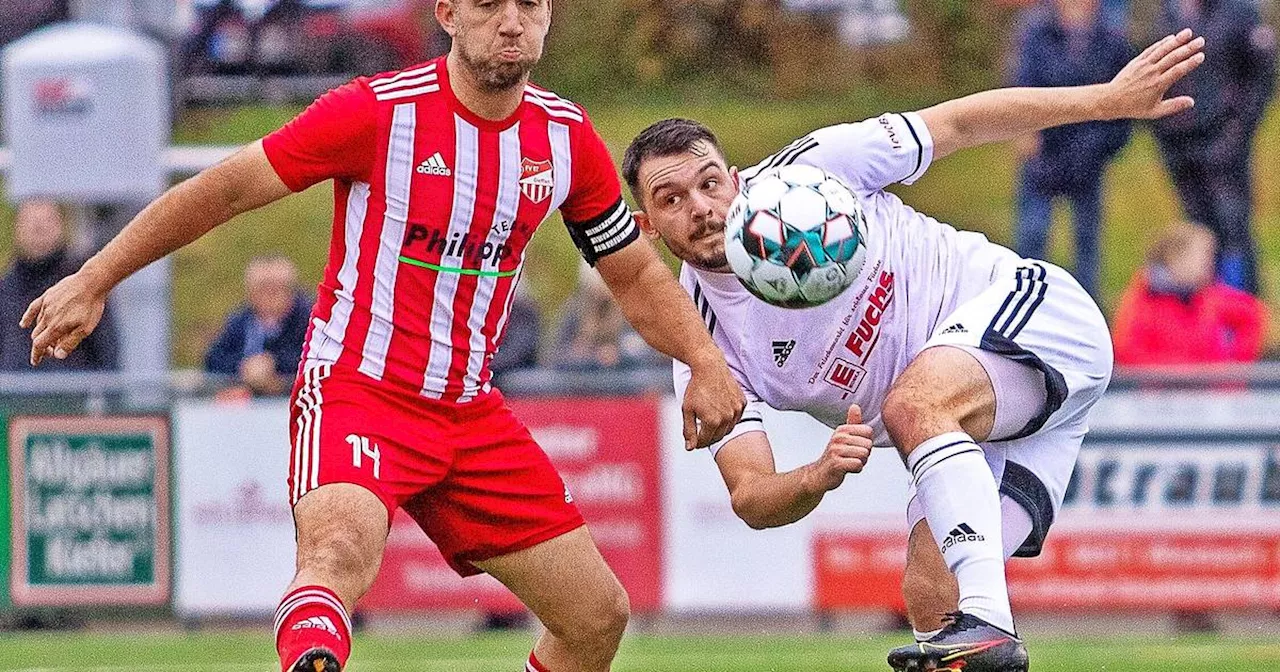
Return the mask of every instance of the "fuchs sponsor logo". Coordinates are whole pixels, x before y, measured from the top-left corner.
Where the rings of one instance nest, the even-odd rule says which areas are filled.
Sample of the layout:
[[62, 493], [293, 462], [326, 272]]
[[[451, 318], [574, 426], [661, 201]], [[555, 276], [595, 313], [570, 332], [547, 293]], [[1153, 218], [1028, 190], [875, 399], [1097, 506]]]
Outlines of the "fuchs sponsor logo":
[[894, 276], [892, 272], [882, 271], [875, 287], [868, 298], [857, 325], [845, 342], [846, 349], [858, 358], [858, 363], [865, 363], [873, 350], [878, 339], [882, 319], [894, 298]]
[[985, 537], [977, 533], [966, 523], [961, 523], [950, 532], [944, 540], [940, 548], [942, 553], [946, 553], [951, 548], [958, 543], [975, 542], [985, 541]]
[[430, 230], [423, 225], [411, 225], [407, 233], [404, 248], [404, 255], [422, 260], [433, 256], [446, 257], [461, 257], [464, 261], [478, 265], [484, 262], [500, 262], [508, 258], [512, 253], [511, 247], [504, 243], [496, 245], [478, 236], [453, 234], [448, 235], [439, 229]]

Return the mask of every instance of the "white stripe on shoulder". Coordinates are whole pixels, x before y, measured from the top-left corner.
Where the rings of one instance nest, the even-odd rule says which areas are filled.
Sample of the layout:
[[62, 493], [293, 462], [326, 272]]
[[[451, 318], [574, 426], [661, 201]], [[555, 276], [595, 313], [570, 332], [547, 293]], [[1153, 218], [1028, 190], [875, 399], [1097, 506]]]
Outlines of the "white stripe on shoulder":
[[424, 84], [428, 84], [437, 82], [439, 77], [438, 73], [432, 72], [421, 76], [375, 86], [371, 86], [376, 93], [385, 93], [391, 90], [408, 88]]
[[553, 116], [558, 119], [569, 119], [575, 122], [582, 122], [582, 114], [575, 110], [568, 110], [561, 108], [554, 108], [550, 102], [544, 100], [539, 97], [525, 95], [525, 102], [532, 102], [532, 104], [537, 105], [549, 116]]
[[432, 93], [440, 91], [440, 87], [437, 83], [409, 89], [398, 89], [375, 95], [378, 101], [386, 101], [399, 99], [414, 96]]
[[437, 67], [437, 63], [432, 63], [424, 67], [400, 71], [394, 75], [369, 81], [370, 87], [376, 87], [396, 82], [413, 77], [436, 71]]

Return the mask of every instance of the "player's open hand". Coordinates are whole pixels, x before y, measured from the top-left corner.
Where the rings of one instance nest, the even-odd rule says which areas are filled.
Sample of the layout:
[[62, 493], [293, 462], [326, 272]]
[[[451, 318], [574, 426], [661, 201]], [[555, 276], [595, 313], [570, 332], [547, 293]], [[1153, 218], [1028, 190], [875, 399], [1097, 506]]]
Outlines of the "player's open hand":
[[716, 356], [708, 358], [706, 363], [699, 366], [691, 366], [691, 378], [683, 399], [684, 435], [687, 450], [709, 446], [727, 435], [738, 422], [745, 407], [745, 396], [721, 356], [717, 351]]
[[1122, 118], [1153, 119], [1165, 117], [1191, 108], [1195, 102], [1189, 95], [1166, 99], [1165, 95], [1173, 84], [1191, 72], [1204, 61], [1204, 38], [1194, 36], [1190, 29], [1185, 29], [1174, 35], [1168, 36], [1154, 43], [1126, 65], [1106, 87], [1104, 118]]
[[30, 360], [32, 366], [37, 366], [47, 357], [63, 359], [79, 345], [97, 326], [105, 310], [106, 292], [99, 289], [82, 273], [76, 273], [60, 281], [32, 302], [21, 319], [20, 326], [25, 329], [32, 329], [32, 346]]
[[871, 427], [862, 423], [861, 408], [856, 404], [849, 407], [846, 423], [837, 427], [820, 458], [815, 464], [816, 486], [823, 491], [833, 490], [841, 484], [847, 474], [861, 472], [870, 454], [872, 447], [873, 431]]

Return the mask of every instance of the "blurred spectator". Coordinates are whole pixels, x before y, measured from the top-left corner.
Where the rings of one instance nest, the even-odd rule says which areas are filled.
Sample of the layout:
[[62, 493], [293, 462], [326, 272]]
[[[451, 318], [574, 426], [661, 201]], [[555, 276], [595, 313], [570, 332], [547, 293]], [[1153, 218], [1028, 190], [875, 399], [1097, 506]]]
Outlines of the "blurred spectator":
[[1129, 23], [1130, 0], [1100, 0], [1102, 21], [1110, 30], [1126, 35]]
[[67, 20], [69, 15], [69, 0], [0, 0], [0, 46], [5, 45], [36, 29], [55, 22]]
[[633, 368], [660, 364], [661, 359], [632, 328], [615, 302], [607, 286], [596, 271], [583, 263], [580, 268], [578, 289], [568, 300], [558, 328], [552, 360], [553, 367], [564, 370], [591, 370]]
[[[0, 281], [0, 370], [18, 371], [30, 370], [31, 333], [20, 328], [18, 324], [27, 307], [48, 288], [79, 269], [84, 260], [69, 252], [62, 210], [56, 202], [45, 200], [28, 200], [19, 205], [14, 222], [14, 244], [15, 258], [11, 266]], [[47, 359], [41, 370], [100, 370], [115, 369], [118, 365], [118, 347], [109, 303], [97, 329], [63, 360]]]
[[1114, 319], [1114, 344], [1117, 363], [1124, 365], [1191, 364], [1257, 361], [1261, 351], [1267, 319], [1265, 306], [1256, 298], [1217, 279], [1214, 273], [1216, 245], [1214, 233], [1199, 224], [1179, 223], [1169, 227], [1150, 249], [1145, 267], [1138, 272], [1125, 293]]
[[[1074, 274], [1088, 292], [1097, 296], [1102, 205], [1101, 188], [1105, 168], [1129, 140], [1130, 126], [1128, 120], [1077, 124], [1044, 130], [1021, 151], [1026, 157], [1022, 167], [1015, 238], [1017, 250], [1023, 257], [1044, 258], [1055, 198], [1064, 197], [1070, 202], [1074, 221], [1076, 258]], [[1108, 82], [1131, 59], [1131, 49], [1122, 33], [1113, 29], [1102, 18], [1097, 0], [1059, 0], [1027, 11], [1025, 28], [1017, 42], [1015, 86], [1075, 86]]]
[[1166, 0], [1155, 27], [1160, 36], [1187, 26], [1206, 38], [1205, 63], [1174, 86], [1168, 95], [1192, 95], [1197, 103], [1193, 109], [1153, 123], [1154, 133], [1188, 218], [1206, 224], [1218, 238], [1218, 273], [1226, 283], [1252, 293], [1257, 293], [1256, 251], [1251, 229], [1252, 177], [1251, 153], [1254, 137], [1273, 91], [1276, 62], [1276, 36], [1274, 30], [1260, 20], [1256, 1], [1248, 0]]
[[490, 369], [495, 375], [510, 371], [536, 367], [541, 326], [541, 321], [539, 307], [526, 289], [527, 285], [518, 284], [506, 323], [504, 340], [490, 363]]
[[245, 276], [246, 304], [228, 318], [222, 332], [206, 353], [205, 367], [207, 371], [236, 377], [238, 386], [223, 394], [222, 398], [253, 395], [264, 396], [285, 394], [296, 374], [300, 356], [308, 327], [311, 305], [298, 288], [297, 269], [290, 260], [278, 255], [255, 258], [248, 265]]

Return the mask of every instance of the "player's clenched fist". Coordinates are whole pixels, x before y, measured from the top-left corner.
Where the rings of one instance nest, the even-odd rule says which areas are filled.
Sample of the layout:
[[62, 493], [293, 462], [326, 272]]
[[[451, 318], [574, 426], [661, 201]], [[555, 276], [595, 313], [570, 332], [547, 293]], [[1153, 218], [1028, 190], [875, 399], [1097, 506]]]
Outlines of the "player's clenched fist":
[[855, 404], [848, 409], [846, 424], [837, 427], [820, 458], [815, 464], [816, 485], [824, 491], [830, 491], [841, 485], [846, 475], [852, 473], [859, 473], [863, 468], [871, 452], [873, 432], [871, 427], [862, 423], [861, 408]]
[[684, 434], [687, 450], [706, 447], [721, 439], [730, 432], [740, 419], [746, 403], [741, 387], [736, 382], [722, 356], [718, 352], [703, 363], [691, 367], [692, 375], [683, 400]]

